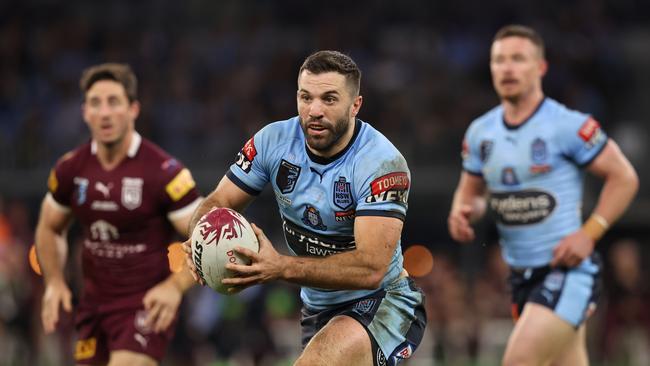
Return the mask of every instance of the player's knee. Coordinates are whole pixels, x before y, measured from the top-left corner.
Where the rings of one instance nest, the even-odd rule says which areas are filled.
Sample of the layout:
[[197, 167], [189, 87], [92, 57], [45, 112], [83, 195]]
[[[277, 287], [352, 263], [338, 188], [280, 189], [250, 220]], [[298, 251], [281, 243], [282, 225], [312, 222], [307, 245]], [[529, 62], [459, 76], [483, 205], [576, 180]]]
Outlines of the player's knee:
[[318, 354], [311, 353], [307, 353], [303, 352], [297, 360], [295, 361], [294, 366], [324, 366], [328, 364], [325, 359]]
[[536, 366], [540, 364], [538, 361], [534, 359], [530, 353], [526, 352], [520, 352], [514, 351], [516, 352], [506, 352], [503, 358], [502, 366]]

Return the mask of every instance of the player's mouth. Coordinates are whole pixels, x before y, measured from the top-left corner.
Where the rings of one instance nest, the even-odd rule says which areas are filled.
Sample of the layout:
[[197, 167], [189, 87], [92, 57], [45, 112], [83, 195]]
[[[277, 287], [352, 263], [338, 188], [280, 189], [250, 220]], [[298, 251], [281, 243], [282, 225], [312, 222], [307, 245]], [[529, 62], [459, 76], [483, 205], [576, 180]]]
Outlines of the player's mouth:
[[310, 133], [318, 135], [325, 133], [328, 130], [326, 126], [315, 124], [309, 124], [307, 129]]
[[500, 84], [504, 86], [507, 86], [516, 85], [520, 82], [516, 79], [512, 78], [504, 78], [506, 79], [502, 79]]

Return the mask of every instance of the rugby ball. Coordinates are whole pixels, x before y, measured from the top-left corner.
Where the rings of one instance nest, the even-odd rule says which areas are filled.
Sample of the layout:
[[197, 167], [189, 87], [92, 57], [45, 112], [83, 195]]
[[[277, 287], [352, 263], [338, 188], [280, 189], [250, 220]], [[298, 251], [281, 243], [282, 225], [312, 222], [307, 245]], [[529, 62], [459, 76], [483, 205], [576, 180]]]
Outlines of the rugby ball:
[[192, 258], [197, 273], [209, 287], [220, 293], [225, 294], [230, 286], [221, 284], [222, 279], [234, 277], [235, 273], [225, 268], [226, 263], [249, 264], [251, 260], [234, 251], [234, 247], [243, 247], [259, 253], [259, 242], [249, 222], [237, 211], [227, 208], [214, 207], [201, 218], [193, 230], [191, 238]]

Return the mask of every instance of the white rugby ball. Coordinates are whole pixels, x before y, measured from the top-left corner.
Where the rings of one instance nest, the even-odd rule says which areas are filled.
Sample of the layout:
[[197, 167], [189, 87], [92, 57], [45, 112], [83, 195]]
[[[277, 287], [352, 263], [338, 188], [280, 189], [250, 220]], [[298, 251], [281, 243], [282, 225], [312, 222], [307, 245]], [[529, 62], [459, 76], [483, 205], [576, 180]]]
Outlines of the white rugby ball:
[[232, 250], [236, 247], [243, 247], [259, 253], [259, 244], [256, 236], [249, 222], [239, 213], [231, 209], [214, 207], [201, 218], [193, 230], [191, 238], [192, 248], [192, 258], [197, 273], [209, 287], [220, 293], [225, 294], [230, 286], [221, 284], [221, 279], [234, 277], [235, 273], [225, 268], [226, 263], [245, 264], [251, 264], [249, 259]]

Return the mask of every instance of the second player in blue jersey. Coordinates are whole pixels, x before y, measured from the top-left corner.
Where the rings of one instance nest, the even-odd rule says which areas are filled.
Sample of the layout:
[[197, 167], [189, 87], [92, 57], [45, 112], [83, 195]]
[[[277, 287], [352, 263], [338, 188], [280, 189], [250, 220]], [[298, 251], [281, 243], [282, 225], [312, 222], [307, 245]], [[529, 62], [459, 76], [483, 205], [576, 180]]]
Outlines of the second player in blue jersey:
[[[634, 170], [613, 140], [609, 139], [593, 117], [570, 109], [543, 94], [541, 80], [547, 69], [543, 41], [537, 33], [528, 27], [514, 25], [502, 28], [496, 35], [492, 44], [490, 65], [494, 87], [501, 100], [500, 105], [473, 121], [467, 132], [463, 146], [463, 172], [455, 194], [448, 221], [450, 234], [455, 240], [466, 242], [475, 239], [471, 221], [480, 217], [487, 206], [496, 220], [505, 260], [511, 268], [513, 314], [517, 322], [509, 340], [503, 360], [503, 365], [587, 365], [584, 321], [594, 309], [598, 295], [600, 268], [598, 256], [594, 254], [594, 246], [610, 225], [624, 212], [636, 192], [638, 181]], [[585, 170], [603, 178], [605, 182], [596, 208], [587, 221], [582, 223], [582, 187]]]

